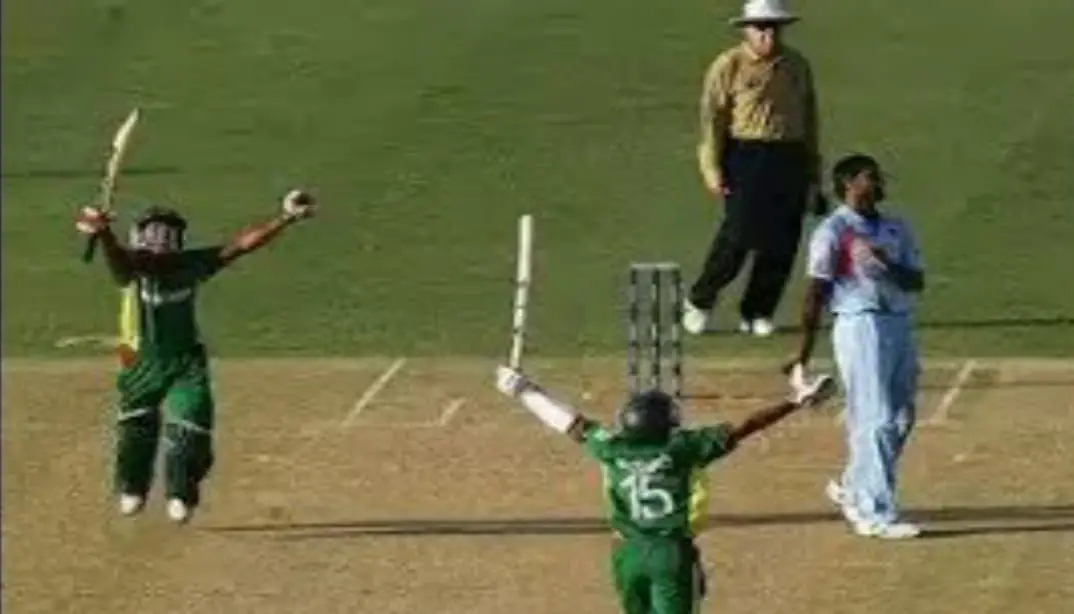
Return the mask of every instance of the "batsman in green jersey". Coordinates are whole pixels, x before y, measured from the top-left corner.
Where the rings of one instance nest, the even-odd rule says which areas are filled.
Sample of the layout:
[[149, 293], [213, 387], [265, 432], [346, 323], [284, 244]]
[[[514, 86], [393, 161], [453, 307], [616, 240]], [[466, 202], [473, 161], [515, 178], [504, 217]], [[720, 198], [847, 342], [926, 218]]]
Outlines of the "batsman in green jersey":
[[294, 189], [284, 198], [281, 215], [246, 229], [225, 245], [191, 249], [185, 246], [187, 222], [177, 211], [153, 206], [138, 217], [132, 227], [128, 246], [122, 245], [110, 228], [111, 215], [97, 207], [83, 208], [75, 226], [86, 235], [97, 236], [113, 279], [123, 288], [119, 351], [121, 365], [116, 384], [119, 394], [115, 459], [115, 482], [121, 514], [132, 515], [142, 510], [151, 487], [159, 441], [163, 432], [165, 454], [164, 473], [168, 517], [179, 523], [187, 523], [200, 501], [200, 488], [213, 464], [214, 403], [207, 352], [200, 337], [196, 316], [196, 300], [199, 287], [238, 259], [266, 245], [291, 225], [314, 214], [314, 202], [310, 195]]
[[616, 430], [610, 430], [551, 397], [517, 370], [501, 366], [497, 372], [497, 388], [516, 400], [548, 426], [582, 444], [587, 454], [602, 465], [611, 524], [617, 539], [611, 555], [612, 576], [624, 614], [691, 614], [696, 611], [703, 593], [704, 578], [690, 520], [691, 486], [695, 473], [733, 451], [739, 442], [784, 418], [801, 407], [816, 404], [833, 395], [836, 386], [830, 376], [822, 375], [809, 380], [799, 372], [791, 381], [792, 393], [786, 401], [754, 413], [739, 425], [724, 424], [699, 428], [681, 428], [678, 408], [673, 398], [659, 389], [633, 395], [618, 413]]

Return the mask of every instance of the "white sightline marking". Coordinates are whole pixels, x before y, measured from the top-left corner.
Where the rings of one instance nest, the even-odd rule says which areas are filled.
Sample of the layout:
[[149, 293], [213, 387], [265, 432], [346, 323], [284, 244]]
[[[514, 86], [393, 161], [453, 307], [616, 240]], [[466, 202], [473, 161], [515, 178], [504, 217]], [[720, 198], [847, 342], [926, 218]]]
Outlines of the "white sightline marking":
[[466, 402], [466, 398], [458, 398], [451, 401], [443, 410], [436, 424], [441, 427], [447, 426], [451, 420]]
[[931, 424], [938, 424], [946, 422], [951, 408], [955, 402], [977, 365], [976, 361], [971, 359], [965, 362], [953, 381], [952, 384], [940, 401], [931, 417], [927, 422]]
[[357, 420], [363, 411], [400, 370], [402, 369], [406, 362], [406, 358], [398, 358], [364, 391], [344, 418], [340, 425], [341, 428], [349, 427], [355, 420]]
[[119, 343], [119, 339], [113, 335], [100, 334], [99, 335], [70, 336], [61, 338], [54, 343], [54, 347], [59, 348], [63, 348], [88, 345], [105, 348], [113, 348]]

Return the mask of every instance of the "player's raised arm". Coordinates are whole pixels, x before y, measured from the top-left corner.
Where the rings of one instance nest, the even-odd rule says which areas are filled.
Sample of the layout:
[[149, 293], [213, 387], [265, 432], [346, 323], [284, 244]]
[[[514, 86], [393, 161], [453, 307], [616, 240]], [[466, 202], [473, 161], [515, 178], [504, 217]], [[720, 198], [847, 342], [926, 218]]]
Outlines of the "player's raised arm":
[[733, 445], [773, 425], [800, 408], [814, 406], [830, 398], [836, 391], [835, 380], [829, 375], [822, 375], [807, 379], [803, 368], [799, 364], [791, 373], [791, 394], [782, 402], [753, 412], [741, 423], [733, 427], [729, 434], [730, 444]]
[[99, 207], [92, 206], [82, 208], [76, 221], [76, 227], [79, 231], [88, 236], [97, 236], [100, 243], [104, 249], [106, 265], [117, 284], [121, 286], [127, 285], [135, 274], [134, 263], [129, 250], [120, 243], [111, 228], [111, 216]]
[[691, 454], [697, 466], [704, 467], [732, 452], [740, 442], [770, 427], [801, 408], [813, 406], [823, 402], [832, 396], [836, 389], [834, 381], [828, 374], [806, 379], [803, 369], [798, 368], [790, 379], [791, 393], [787, 399], [774, 405], [757, 410], [739, 424], [726, 423], [689, 429], [685, 431]]
[[519, 371], [505, 366], [501, 366], [497, 368], [497, 387], [500, 392], [519, 401], [521, 405], [547, 426], [557, 432], [567, 435], [577, 442], [584, 442], [586, 427], [592, 423], [568, 405], [551, 397], [543, 390]]
[[228, 244], [221, 249], [219, 256], [222, 265], [230, 264], [240, 257], [253, 252], [263, 247], [272, 241], [286, 228], [296, 222], [312, 216], [316, 206], [313, 197], [308, 193], [298, 190], [293, 190], [284, 197], [280, 214], [268, 220], [254, 225], [243, 230]]
[[[588, 430], [594, 423], [578, 413], [570, 406], [551, 397], [519, 371], [501, 365], [497, 370], [497, 387], [503, 394], [516, 399], [529, 411], [547, 426], [558, 432], [569, 436], [576, 441], [584, 443]], [[728, 450], [740, 441], [769, 427], [800, 408], [816, 405], [830, 398], [835, 392], [835, 383], [830, 375], [822, 375], [807, 379], [803, 370], [799, 366], [791, 376], [791, 394], [786, 400], [771, 407], [758, 410], [737, 426], [730, 426], [726, 433]]]

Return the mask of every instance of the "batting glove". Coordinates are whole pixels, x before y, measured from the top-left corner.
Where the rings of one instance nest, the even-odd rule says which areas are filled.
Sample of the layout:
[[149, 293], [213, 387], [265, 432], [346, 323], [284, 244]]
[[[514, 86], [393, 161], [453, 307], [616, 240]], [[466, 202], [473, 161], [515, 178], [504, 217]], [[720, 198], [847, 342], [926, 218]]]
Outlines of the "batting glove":
[[297, 189], [293, 189], [286, 194], [282, 202], [282, 208], [285, 217], [291, 220], [301, 220], [312, 216], [316, 205], [314, 197], [310, 194], [302, 190]]
[[836, 393], [837, 389], [834, 379], [830, 375], [824, 374], [811, 378], [805, 373], [805, 369], [801, 364], [797, 364], [791, 369], [790, 382], [792, 393], [789, 399], [796, 404], [809, 407], [817, 405], [831, 398]]
[[498, 390], [503, 394], [513, 398], [518, 397], [525, 390], [533, 386], [532, 382], [520, 371], [504, 366], [499, 366], [496, 371], [496, 385]]
[[97, 206], [86, 206], [81, 209], [76, 220], [76, 229], [86, 235], [95, 235], [103, 231], [108, 227], [114, 216]]

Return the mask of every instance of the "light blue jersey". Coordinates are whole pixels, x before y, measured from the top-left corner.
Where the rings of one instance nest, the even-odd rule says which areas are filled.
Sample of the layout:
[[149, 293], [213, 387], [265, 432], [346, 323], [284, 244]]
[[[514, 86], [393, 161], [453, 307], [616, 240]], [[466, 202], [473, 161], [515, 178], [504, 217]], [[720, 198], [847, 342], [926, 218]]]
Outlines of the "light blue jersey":
[[810, 241], [808, 257], [808, 276], [831, 283], [830, 310], [837, 314], [872, 312], [907, 314], [913, 310], [915, 296], [897, 287], [875, 261], [856, 259], [853, 253], [854, 241], [864, 240], [881, 248], [892, 262], [917, 270], [923, 270], [917, 243], [909, 226], [900, 219], [883, 215], [874, 219], [864, 217], [844, 204], [831, 213], [814, 231]]
[[890, 262], [917, 270], [923, 270], [918, 246], [907, 223], [885, 214], [870, 220], [844, 205], [838, 208], [817, 227], [811, 238], [808, 259], [808, 277], [830, 283], [829, 308], [835, 315], [832, 335], [835, 358], [846, 393], [847, 462], [841, 480], [846, 501], [862, 518], [881, 523], [894, 522], [898, 517], [895, 493], [898, 463], [913, 428], [919, 367], [911, 317], [916, 296], [897, 287], [883, 266], [870, 252], [868, 244], [881, 248]]

